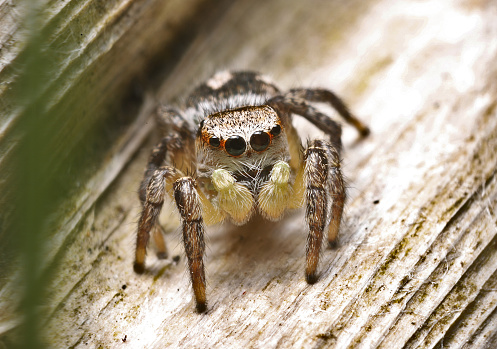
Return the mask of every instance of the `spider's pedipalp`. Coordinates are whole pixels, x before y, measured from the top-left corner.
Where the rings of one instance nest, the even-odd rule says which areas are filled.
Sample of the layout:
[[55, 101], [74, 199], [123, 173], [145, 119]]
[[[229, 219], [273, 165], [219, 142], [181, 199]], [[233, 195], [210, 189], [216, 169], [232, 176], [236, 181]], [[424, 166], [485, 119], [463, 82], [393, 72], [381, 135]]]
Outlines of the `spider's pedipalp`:
[[290, 181], [289, 183], [291, 171], [289, 164], [280, 160], [272, 168], [269, 180], [262, 186], [260, 192], [259, 191], [258, 203], [261, 214], [266, 218], [270, 220], [279, 220], [290, 203], [290, 198], [293, 193]]

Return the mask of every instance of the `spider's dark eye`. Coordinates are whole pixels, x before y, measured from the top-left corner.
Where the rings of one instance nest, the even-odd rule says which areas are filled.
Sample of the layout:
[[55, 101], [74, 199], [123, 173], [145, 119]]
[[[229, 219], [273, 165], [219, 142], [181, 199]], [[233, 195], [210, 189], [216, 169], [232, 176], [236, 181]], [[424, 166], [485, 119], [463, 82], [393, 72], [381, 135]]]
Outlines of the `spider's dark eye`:
[[279, 135], [281, 132], [281, 126], [279, 125], [277, 125], [273, 127], [270, 132], [271, 132], [272, 135], [275, 136]]
[[220, 146], [220, 139], [217, 137], [214, 136], [209, 138], [209, 144], [214, 147], [216, 147], [216, 148]]
[[250, 139], [250, 144], [252, 148], [256, 151], [262, 151], [266, 149], [269, 145], [270, 141], [270, 136], [265, 132], [259, 131], [255, 131], [252, 135]]
[[242, 154], [245, 152], [246, 146], [245, 140], [240, 136], [233, 136], [229, 138], [228, 138], [225, 144], [225, 148], [228, 154], [232, 155], [233, 156], [237, 156]]
[[199, 128], [202, 129], [204, 125], [204, 121], [203, 119], [200, 123]]

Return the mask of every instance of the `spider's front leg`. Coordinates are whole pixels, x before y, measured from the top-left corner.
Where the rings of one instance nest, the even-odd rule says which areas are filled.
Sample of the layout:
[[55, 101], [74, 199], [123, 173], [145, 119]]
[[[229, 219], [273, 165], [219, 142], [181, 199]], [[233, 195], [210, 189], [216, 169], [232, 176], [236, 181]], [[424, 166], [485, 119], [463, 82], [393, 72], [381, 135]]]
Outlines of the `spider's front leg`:
[[173, 186], [175, 202], [181, 216], [183, 239], [185, 250], [187, 257], [189, 270], [196, 302], [196, 310], [200, 313], [206, 310], [205, 274], [203, 258], [205, 249], [204, 234], [204, 224], [202, 215], [201, 200], [196, 188], [196, 184], [194, 179], [190, 177], [183, 177], [175, 181]]
[[[142, 207], [142, 214], [144, 214], [147, 197], [147, 189], [154, 174], [160, 167], [166, 156], [167, 150], [167, 146], [171, 141], [170, 137], [164, 137], [161, 141], [153, 150], [150, 156], [144, 176], [139, 189], [139, 196]], [[157, 255], [159, 259], [167, 259], [167, 250], [163, 235], [163, 230], [159, 223], [155, 220], [156, 222], [152, 227], [152, 234], [158, 249]], [[148, 242], [148, 231], [146, 234], [142, 233], [142, 237], [140, 241], [137, 241], [137, 248], [142, 243], [144, 238], [146, 239], [145, 244]], [[142, 267], [136, 267], [134, 271], [140, 272], [144, 272], [143, 264], [142, 262]], [[145, 250], [146, 246], [141, 247], [141, 253], [145, 259]]]
[[172, 167], [165, 166], [157, 169], [151, 177], [147, 188], [141, 216], [139, 222], [134, 267], [135, 272], [143, 274], [147, 243], [150, 236], [150, 232], [156, 224], [167, 192], [174, 190], [174, 198], [182, 220], [183, 239], [195, 297], [197, 311], [202, 312], [206, 310], [205, 276], [203, 258], [205, 248], [204, 239], [204, 227], [199, 196], [195, 187], [195, 181], [190, 177], [184, 177], [179, 171]]
[[334, 245], [339, 230], [345, 198], [345, 189], [340, 168], [339, 152], [328, 142], [323, 140], [315, 140], [310, 142], [304, 154], [305, 168], [305, 180], [306, 186], [305, 193], [306, 219], [309, 229], [306, 251], [306, 266], [305, 271], [306, 281], [311, 284], [317, 282], [317, 269], [324, 231], [327, 223], [329, 224], [328, 229], [328, 241], [330, 245]]
[[[142, 212], [138, 228], [135, 260], [134, 267], [135, 272], [139, 273], [143, 273], [147, 245], [151, 230], [158, 249], [157, 255], [159, 259], [163, 259], [167, 258], [167, 250], [163, 235], [163, 230], [157, 219], [163, 204], [165, 193], [170, 191], [172, 186], [173, 181], [181, 176], [180, 171], [185, 169], [175, 169], [171, 167], [160, 167], [165, 163], [167, 155], [172, 155], [173, 161], [178, 157], [184, 157], [191, 145], [187, 137], [181, 136], [189, 133], [188, 126], [180, 112], [172, 108], [160, 107], [156, 114], [157, 121], [160, 128], [167, 134], [153, 150], [150, 156], [144, 176], [139, 189], [139, 196], [142, 206]], [[188, 163], [188, 161], [182, 161], [182, 163]], [[165, 190], [167, 180], [167, 190]]]
[[[160, 213], [164, 202], [164, 198], [166, 194], [171, 187], [173, 181], [181, 176], [179, 171], [172, 167], [166, 166], [155, 169], [151, 177], [144, 179], [149, 182], [145, 188], [143, 184], [140, 193], [140, 197], [143, 197], [142, 202], [143, 207], [138, 225], [137, 239], [136, 244], [134, 267], [134, 271], [140, 274], [144, 272], [145, 268], [145, 263], [146, 249], [150, 236], [151, 229], [158, 229], [158, 217]], [[157, 235], [162, 233], [156, 230], [154, 232], [155, 238], [158, 243], [160, 252], [165, 252], [165, 245], [162, 237], [158, 240]]]

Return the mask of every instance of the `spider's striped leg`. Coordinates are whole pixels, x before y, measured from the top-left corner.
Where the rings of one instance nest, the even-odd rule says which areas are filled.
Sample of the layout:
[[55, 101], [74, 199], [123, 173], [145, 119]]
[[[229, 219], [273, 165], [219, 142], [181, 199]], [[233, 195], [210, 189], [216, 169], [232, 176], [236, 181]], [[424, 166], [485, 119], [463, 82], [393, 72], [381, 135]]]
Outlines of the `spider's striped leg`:
[[296, 93], [288, 92], [287, 94], [275, 97], [268, 102], [277, 109], [281, 111], [283, 110], [303, 116], [328, 135], [330, 140], [340, 154], [341, 151], [341, 138], [342, 130], [341, 125], [332, 119], [327, 115], [322, 113], [308, 103], [301, 95], [301, 93]]
[[149, 184], [152, 177], [157, 169], [162, 166], [165, 160], [168, 148], [168, 144], [170, 141], [170, 137], [164, 137], [156, 146], [152, 151], [150, 155], [144, 175], [143, 179], [141, 182], [139, 190], [139, 197], [143, 207], [146, 200], [147, 188]]
[[338, 233], [345, 199], [345, 189], [341, 173], [338, 152], [329, 142], [319, 140], [315, 140], [310, 142], [304, 154], [305, 166], [305, 178], [306, 188], [305, 193], [306, 219], [309, 229], [306, 251], [306, 265], [305, 274], [307, 282], [311, 284], [318, 280], [317, 269], [324, 231], [327, 223], [329, 223], [328, 240], [329, 244], [334, 244]]
[[[139, 191], [139, 197], [142, 204], [142, 217], [146, 210], [147, 190], [155, 173], [160, 167], [166, 163], [178, 163], [185, 166], [179, 168], [179, 171], [187, 171], [192, 160], [184, 154], [192, 154], [192, 132], [187, 128], [188, 124], [180, 112], [172, 108], [162, 107], [157, 110], [156, 118], [159, 128], [169, 134], [161, 140], [153, 150], [150, 156]], [[163, 229], [159, 224], [156, 218], [154, 224], [146, 233], [139, 234], [140, 239], [137, 243], [137, 259], [138, 263], [134, 270], [143, 270], [146, 246], [151, 229], [158, 251], [157, 256], [161, 259], [167, 258], [167, 250], [163, 235]]]
[[[341, 116], [345, 121], [353, 126], [357, 129], [361, 136], [367, 136], [370, 132], [369, 128], [361, 121], [356, 116], [352, 114], [347, 106], [340, 97], [330, 90], [317, 88], [318, 89], [301, 88], [290, 90], [286, 95], [288, 99], [299, 100], [304, 100], [312, 102], [316, 102], [327, 103], [333, 107]], [[321, 128], [320, 124], [324, 124], [328, 123], [329, 117], [326, 116], [325, 119], [312, 117], [309, 113], [300, 114], [305, 117], [310, 121], [314, 123]]]
[[181, 111], [173, 107], [166, 105], [162, 105], [157, 108], [155, 115], [155, 119], [156, 123], [159, 128], [164, 134], [175, 133], [182, 136], [185, 138], [192, 135], [195, 131], [190, 128], [190, 125]]
[[[315, 179], [319, 181], [319, 169], [327, 170], [323, 174], [328, 180], [321, 183], [320, 187], [325, 187], [332, 202], [330, 209], [325, 205], [308, 204], [312, 201], [312, 190], [306, 194], [306, 204], [308, 209], [308, 224], [323, 224], [323, 229], [329, 215], [328, 242], [331, 247], [335, 247], [345, 200], [345, 188], [340, 167], [340, 155], [342, 147], [341, 137], [342, 131], [341, 126], [327, 115], [322, 113], [308, 103], [307, 100], [319, 102], [327, 102], [334, 104], [327, 99], [334, 101], [336, 109], [342, 109], [341, 114], [345, 114], [344, 118], [356, 126], [363, 135], [369, 134], [369, 129], [351, 114], [343, 102], [330, 91], [325, 90], [297, 89], [283, 95], [272, 98], [268, 103], [282, 113], [287, 112], [298, 114], [304, 117], [329, 135], [329, 142], [315, 140], [308, 145], [308, 149], [304, 155], [308, 157], [311, 148], [322, 149], [322, 161], [318, 163], [318, 167], [313, 167], [306, 160], [305, 178], [308, 187]], [[319, 249], [311, 247], [311, 242], [319, 240], [319, 245], [322, 238], [318, 228], [314, 228], [313, 239], [309, 238], [308, 251], [308, 265], [314, 265], [314, 267], [308, 267], [309, 271], [316, 270], [319, 254]], [[312, 213], [313, 210], [320, 210], [322, 205], [324, 211]], [[309, 218], [314, 214], [318, 215], [314, 219]], [[322, 196], [315, 193], [317, 200]], [[326, 219], [317, 219], [318, 216], [326, 217]], [[321, 201], [328, 200], [327, 196]]]
[[[150, 231], [157, 228], [157, 220], [163, 205], [165, 196], [173, 180], [179, 177], [180, 173], [175, 169], [171, 167], [160, 167], [153, 172], [149, 180], [145, 192], [142, 211], [139, 221], [136, 244], [134, 267], [135, 272], [139, 273], [143, 273], [145, 268], [145, 263], [146, 249], [150, 236]], [[160, 247], [161, 240], [157, 241], [157, 235], [153, 236], [161, 249], [162, 246], [164, 250], [158, 252], [165, 252], [165, 246], [163, 239]]]
[[205, 289], [206, 287], [204, 265], [203, 258], [205, 249], [204, 234], [204, 224], [202, 214], [200, 198], [195, 187], [195, 182], [193, 178], [189, 177], [182, 177], [175, 182], [173, 186], [174, 190], [174, 197], [181, 217], [182, 223], [183, 240], [188, 262], [189, 270], [196, 302], [196, 310], [200, 313], [205, 311], [207, 306]]
[[[153, 150], [150, 156], [144, 176], [139, 189], [139, 196], [142, 206], [142, 210], [144, 210], [146, 201], [147, 189], [152, 177], [157, 169], [163, 164], [166, 157], [168, 145], [170, 142], [170, 137], [164, 137]], [[157, 221], [152, 228], [151, 227], [154, 240], [158, 249], [157, 255], [159, 259], [165, 259], [168, 255], [166, 246], [163, 235], [163, 230]], [[137, 242], [137, 248], [139, 245]]]
[[343, 211], [346, 198], [346, 192], [345, 185], [341, 168], [339, 152], [337, 150], [334, 145], [330, 145], [325, 142], [325, 147], [327, 151], [328, 159], [328, 170], [329, 168], [328, 176], [329, 194], [332, 201], [331, 204], [331, 210], [329, 218], [328, 235], [328, 245], [331, 247], [336, 247], [338, 234], [339, 234]]

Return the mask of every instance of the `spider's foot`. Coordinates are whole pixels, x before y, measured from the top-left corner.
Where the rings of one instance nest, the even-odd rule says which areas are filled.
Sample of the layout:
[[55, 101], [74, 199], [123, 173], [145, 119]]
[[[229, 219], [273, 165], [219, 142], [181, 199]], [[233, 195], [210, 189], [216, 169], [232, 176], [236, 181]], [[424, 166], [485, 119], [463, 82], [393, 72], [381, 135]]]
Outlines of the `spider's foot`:
[[363, 137], [367, 137], [370, 133], [371, 132], [369, 128], [366, 126], [364, 126], [359, 129], [360, 136], [361, 135]]
[[339, 245], [337, 240], [332, 240], [334, 241], [328, 241], [328, 246], [330, 249], [334, 249], [338, 248], [338, 244]]
[[166, 251], [162, 251], [164, 252], [157, 252], [157, 258], [161, 260], [163, 259], [167, 259], [168, 257], [168, 255]]
[[143, 274], [145, 270], [145, 267], [143, 263], [134, 262], [133, 266], [134, 272], [138, 274]]
[[196, 310], [198, 314], [206, 312], [207, 308], [207, 306], [206, 302], [197, 302], [196, 305]]
[[316, 273], [308, 274], [306, 273], [305, 277], [308, 284], [313, 284], [317, 282], [318, 280], [318, 275]]

